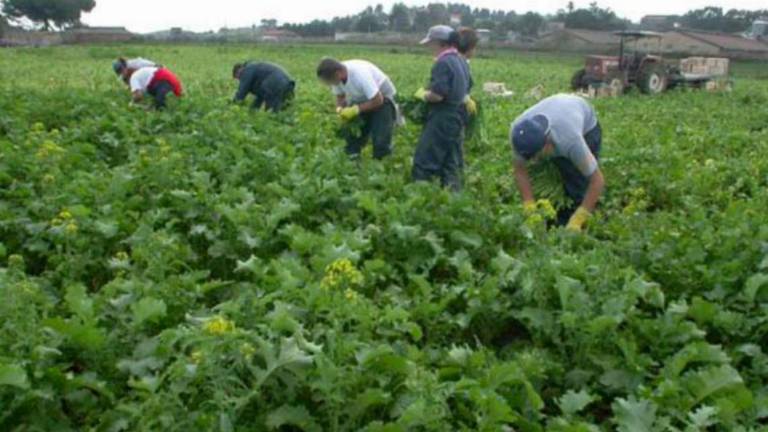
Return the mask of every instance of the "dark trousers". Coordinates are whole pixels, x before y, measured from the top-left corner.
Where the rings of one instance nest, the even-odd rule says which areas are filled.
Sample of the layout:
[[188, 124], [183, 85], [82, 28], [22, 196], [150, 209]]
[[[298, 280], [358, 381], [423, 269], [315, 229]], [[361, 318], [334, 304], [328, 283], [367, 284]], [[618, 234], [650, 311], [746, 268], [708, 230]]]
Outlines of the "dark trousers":
[[375, 159], [382, 159], [388, 156], [392, 153], [392, 145], [393, 135], [396, 118], [396, 107], [392, 101], [385, 99], [384, 104], [375, 111], [363, 113], [359, 116], [363, 120], [363, 125], [360, 136], [352, 137], [347, 137], [347, 142], [346, 153], [351, 156], [359, 156], [363, 148], [367, 143], [370, 138], [373, 144], [373, 155]]
[[160, 81], [155, 85], [148, 89], [148, 93], [154, 98], [154, 102], [155, 108], [159, 110], [163, 110], [166, 106], [167, 95], [170, 93], [173, 93], [173, 86], [169, 82], [165, 81]]
[[279, 112], [287, 108], [294, 97], [295, 87], [295, 82], [291, 81], [275, 81], [268, 79], [262, 85], [259, 91], [256, 95], [252, 108], [260, 110], [263, 104], [266, 110], [274, 113]]
[[[583, 202], [590, 183], [590, 178], [584, 176], [569, 159], [562, 157], [555, 157], [552, 160], [558, 168], [563, 182], [566, 195], [573, 201], [573, 205], [560, 211], [558, 215], [558, 225], [566, 225], [573, 214], [576, 210]], [[599, 160], [602, 144], [602, 129], [599, 123], [596, 127], [584, 136], [586, 142], [593, 155]]]
[[463, 145], [464, 139], [464, 122], [461, 113], [458, 109], [441, 109], [431, 111], [423, 130], [414, 157], [412, 176], [415, 181], [430, 181], [435, 178], [439, 178], [443, 187], [449, 188], [456, 193], [462, 189], [462, 176], [464, 165]]

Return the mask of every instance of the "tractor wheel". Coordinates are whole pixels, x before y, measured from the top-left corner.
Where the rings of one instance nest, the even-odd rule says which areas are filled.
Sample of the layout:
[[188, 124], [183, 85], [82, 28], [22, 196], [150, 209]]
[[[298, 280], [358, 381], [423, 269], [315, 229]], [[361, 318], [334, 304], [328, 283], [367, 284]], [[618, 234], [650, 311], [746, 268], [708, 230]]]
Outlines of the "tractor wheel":
[[667, 89], [668, 83], [668, 77], [663, 67], [656, 65], [650, 65], [640, 72], [638, 82], [638, 86], [643, 93], [652, 95], [656, 95], [662, 93]]
[[588, 86], [585, 81], [586, 75], [586, 69], [581, 69], [575, 73], [572, 78], [571, 83], [571, 88], [575, 91], [584, 89]]

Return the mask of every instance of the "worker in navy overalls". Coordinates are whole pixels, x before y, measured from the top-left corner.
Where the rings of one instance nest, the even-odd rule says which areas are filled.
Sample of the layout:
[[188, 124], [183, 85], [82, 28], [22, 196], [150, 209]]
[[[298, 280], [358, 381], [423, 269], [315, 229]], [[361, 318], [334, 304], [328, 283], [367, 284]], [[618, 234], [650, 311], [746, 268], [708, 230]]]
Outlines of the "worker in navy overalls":
[[458, 52], [459, 34], [449, 26], [437, 26], [430, 29], [428, 35], [421, 43], [433, 47], [436, 59], [431, 72], [429, 88], [417, 90], [416, 97], [430, 104], [428, 117], [423, 129], [413, 162], [412, 178], [416, 181], [430, 181], [439, 177], [442, 186], [457, 192], [462, 189], [462, 178], [464, 162], [463, 147], [466, 119], [466, 104], [471, 82], [469, 67], [464, 57]]

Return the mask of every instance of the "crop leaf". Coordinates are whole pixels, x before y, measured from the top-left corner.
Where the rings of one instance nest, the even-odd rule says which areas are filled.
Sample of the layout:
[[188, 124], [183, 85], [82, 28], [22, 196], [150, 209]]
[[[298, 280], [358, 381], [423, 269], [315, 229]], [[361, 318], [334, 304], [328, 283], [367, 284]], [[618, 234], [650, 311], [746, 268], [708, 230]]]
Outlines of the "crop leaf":
[[717, 393], [743, 384], [743, 380], [739, 373], [732, 367], [727, 365], [716, 367], [712, 367], [696, 372], [688, 374], [684, 376], [688, 389], [695, 399], [696, 404]]
[[752, 276], [747, 280], [745, 287], [744, 295], [746, 299], [749, 303], [754, 303], [758, 298], [758, 296], [762, 288], [768, 287], [768, 274], [764, 274], [760, 273]]
[[22, 389], [28, 389], [30, 385], [29, 384], [26, 372], [23, 367], [16, 364], [0, 364], [0, 386], [10, 386]]
[[695, 411], [688, 414], [688, 423], [691, 428], [695, 428], [695, 430], [705, 430], [710, 427], [715, 425], [718, 423], [717, 416], [718, 410], [713, 407], [704, 405]]
[[653, 428], [656, 421], [656, 416], [657, 408], [653, 402], [645, 399], [637, 400], [633, 395], [628, 399], [619, 399], [613, 404], [614, 420], [617, 426], [618, 432], [650, 432], [654, 430]]
[[164, 317], [167, 312], [167, 306], [163, 300], [150, 297], [147, 297], [142, 299], [132, 306], [134, 320], [135, 324], [140, 325], [148, 321], [156, 321]]
[[286, 426], [291, 426], [299, 428], [306, 432], [321, 432], [321, 428], [312, 417], [306, 408], [302, 406], [284, 405], [269, 414], [266, 421], [266, 426], [272, 430], [276, 430]]
[[569, 416], [573, 416], [586, 408], [586, 407], [597, 399], [587, 391], [583, 389], [581, 391], [577, 392], [570, 390], [559, 399], [557, 403], [564, 415]]
[[87, 294], [85, 286], [81, 285], [72, 285], [67, 288], [65, 296], [65, 300], [71, 312], [80, 318], [84, 321], [88, 321], [92, 320], [94, 315], [93, 306], [93, 301]]

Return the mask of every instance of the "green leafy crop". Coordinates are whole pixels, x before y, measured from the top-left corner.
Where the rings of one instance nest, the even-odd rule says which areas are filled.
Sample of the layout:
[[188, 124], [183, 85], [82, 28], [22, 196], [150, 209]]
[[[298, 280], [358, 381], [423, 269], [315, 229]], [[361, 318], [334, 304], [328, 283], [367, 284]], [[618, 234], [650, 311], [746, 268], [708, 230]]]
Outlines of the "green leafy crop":
[[[472, 63], [476, 82], [503, 81], [520, 96], [497, 100], [474, 94], [483, 106], [475, 138], [466, 142], [465, 192], [454, 195], [434, 185], [409, 182], [411, 163], [420, 130], [417, 123], [396, 130], [394, 155], [382, 162], [346, 158], [331, 93], [316, 81], [313, 66], [322, 56], [371, 59], [390, 75], [401, 94], [410, 94], [427, 80], [432, 61], [427, 52], [346, 46], [141, 46], [86, 48], [6, 49], [0, 60], [0, 88], [0, 431], [215, 431], [760, 431], [768, 420], [768, 157], [768, 82], [737, 75], [734, 93], [714, 94], [682, 90], [652, 98], [637, 94], [594, 101], [605, 133], [601, 163], [608, 185], [606, 196], [583, 236], [548, 227], [547, 221], [565, 202], [557, 171], [548, 164], [532, 168], [539, 205], [535, 216], [524, 216], [513, 179], [508, 125], [535, 100], [523, 95], [540, 84], [548, 95], [567, 89], [571, 72], [583, 59], [538, 54], [488, 53]], [[262, 58], [284, 65], [298, 80], [296, 100], [287, 111], [276, 116], [226, 104], [235, 90], [228, 65], [242, 58]], [[165, 113], [129, 109], [127, 88], [115, 78], [106, 59], [133, 52], [170, 66], [183, 80], [188, 95]]]

